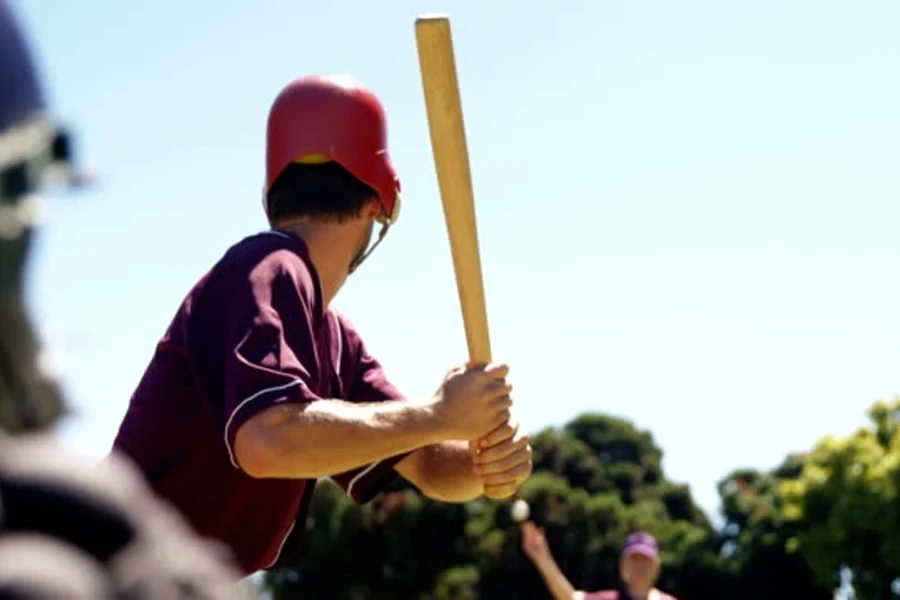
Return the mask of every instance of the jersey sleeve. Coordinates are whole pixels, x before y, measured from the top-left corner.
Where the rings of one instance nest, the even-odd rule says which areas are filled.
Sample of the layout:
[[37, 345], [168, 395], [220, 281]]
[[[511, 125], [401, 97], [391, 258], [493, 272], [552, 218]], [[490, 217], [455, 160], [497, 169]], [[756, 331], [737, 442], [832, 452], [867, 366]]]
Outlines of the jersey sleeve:
[[289, 252], [273, 253], [254, 268], [249, 275], [235, 284], [227, 313], [227, 355], [225, 363], [224, 392], [225, 443], [233, 466], [240, 468], [234, 454], [235, 433], [249, 418], [274, 405], [283, 402], [304, 403], [319, 399], [313, 392], [317, 366], [311, 296], [314, 288], [310, 276], [298, 259], [292, 260]]
[[[381, 365], [368, 351], [352, 324], [344, 316], [337, 316], [341, 332], [347, 351], [341, 362], [341, 369], [349, 369], [351, 375], [348, 379], [347, 400], [356, 403], [369, 403], [399, 400], [405, 397], [388, 379]], [[377, 496], [399, 477], [394, 469], [395, 465], [411, 453], [407, 452], [378, 461], [336, 475], [331, 478], [339, 484], [353, 501], [358, 504], [364, 504]]]

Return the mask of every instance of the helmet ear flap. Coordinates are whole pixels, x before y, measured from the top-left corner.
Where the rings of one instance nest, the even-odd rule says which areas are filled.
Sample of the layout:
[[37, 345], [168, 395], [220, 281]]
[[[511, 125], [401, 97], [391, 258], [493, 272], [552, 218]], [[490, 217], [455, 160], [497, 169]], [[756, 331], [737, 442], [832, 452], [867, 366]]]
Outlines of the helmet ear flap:
[[398, 191], [395, 196], [394, 204], [392, 209], [392, 213], [390, 217], [390, 221], [392, 224], [397, 222], [399, 217], [400, 212], [402, 203], [401, 193]]
[[382, 208], [382, 212], [381, 217], [377, 220], [381, 223], [391, 225], [396, 223], [400, 214], [401, 204], [401, 195], [398, 191], [395, 196], [391, 214], [386, 213], [384, 202], [380, 200]]

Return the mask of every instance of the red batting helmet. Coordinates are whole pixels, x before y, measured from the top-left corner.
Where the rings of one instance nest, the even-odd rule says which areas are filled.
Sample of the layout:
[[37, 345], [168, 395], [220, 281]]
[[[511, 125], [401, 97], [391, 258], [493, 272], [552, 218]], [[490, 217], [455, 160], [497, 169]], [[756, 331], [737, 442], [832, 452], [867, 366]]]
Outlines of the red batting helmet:
[[295, 162], [310, 163], [333, 161], [339, 164], [355, 177], [376, 191], [388, 223], [394, 223], [399, 215], [400, 201], [400, 182], [391, 163], [387, 148], [385, 112], [379, 99], [368, 89], [350, 76], [305, 76], [293, 81], [283, 88], [272, 104], [268, 118], [266, 150], [266, 194], [277, 178], [288, 165]]

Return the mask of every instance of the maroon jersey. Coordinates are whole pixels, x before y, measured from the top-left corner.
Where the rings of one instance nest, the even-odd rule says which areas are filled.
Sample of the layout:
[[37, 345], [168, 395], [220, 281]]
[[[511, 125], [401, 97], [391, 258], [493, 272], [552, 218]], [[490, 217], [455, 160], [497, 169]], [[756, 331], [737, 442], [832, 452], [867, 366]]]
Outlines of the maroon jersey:
[[[233, 454], [237, 429], [252, 416], [277, 403], [303, 403], [332, 397], [354, 402], [377, 402], [403, 397], [387, 380], [379, 364], [367, 351], [357, 332], [345, 317], [323, 307], [320, 285], [304, 243], [294, 236], [272, 231], [251, 236], [234, 245], [188, 294], [162, 339], [132, 398], [114, 443], [114, 450], [127, 454], [142, 470], [153, 489], [179, 509], [199, 534], [225, 541], [247, 573], [275, 566], [287, 541], [292, 548], [302, 534], [315, 480], [253, 478], [242, 471]], [[372, 499], [397, 475], [392, 468], [404, 454], [333, 477], [358, 504]]]

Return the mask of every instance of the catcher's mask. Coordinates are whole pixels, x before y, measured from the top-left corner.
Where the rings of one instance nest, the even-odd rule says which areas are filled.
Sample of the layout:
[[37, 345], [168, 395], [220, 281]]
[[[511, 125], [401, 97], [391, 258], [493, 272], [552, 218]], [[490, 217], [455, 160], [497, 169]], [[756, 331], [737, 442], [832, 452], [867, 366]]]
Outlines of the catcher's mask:
[[25, 271], [39, 208], [37, 192], [47, 183], [54, 181], [78, 186], [86, 179], [73, 171], [70, 138], [66, 132], [48, 119], [33, 63], [24, 38], [6, 1], [0, 0], [0, 429], [13, 433], [46, 428], [54, 423], [64, 412], [64, 403], [58, 385], [40, 366], [40, 345], [26, 310], [24, 289]]

